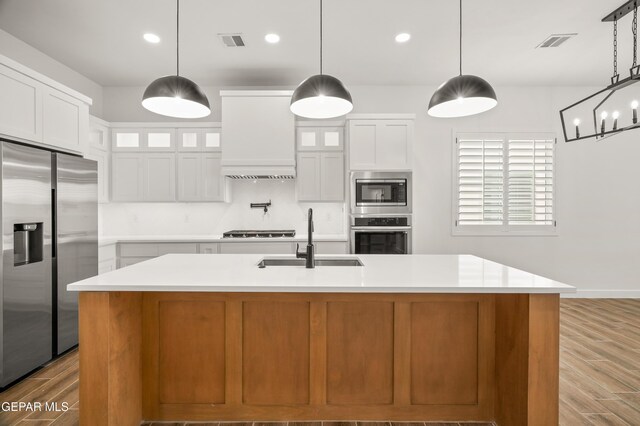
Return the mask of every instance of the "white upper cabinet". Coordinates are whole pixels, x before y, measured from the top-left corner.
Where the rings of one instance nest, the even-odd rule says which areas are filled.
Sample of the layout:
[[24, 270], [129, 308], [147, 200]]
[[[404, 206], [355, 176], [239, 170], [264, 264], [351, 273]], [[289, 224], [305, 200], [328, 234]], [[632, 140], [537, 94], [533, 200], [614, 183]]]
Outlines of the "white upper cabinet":
[[164, 202], [176, 201], [176, 165], [175, 154], [171, 153], [113, 153], [112, 158], [112, 200], [119, 202], [127, 201]]
[[104, 151], [109, 151], [110, 147], [110, 133], [108, 123], [94, 116], [90, 116], [89, 125], [89, 148]]
[[412, 170], [413, 131], [413, 120], [405, 119], [351, 119], [349, 123], [349, 160], [350, 170]]
[[221, 151], [221, 128], [183, 128], [177, 130], [177, 147], [178, 151], [185, 152]]
[[298, 151], [336, 150], [337, 151], [342, 151], [344, 147], [344, 127], [306, 127], [299, 126], [296, 131], [297, 133], [297, 147]]
[[2, 100], [0, 100], [0, 133], [18, 138], [36, 141], [42, 141], [41, 95], [42, 96], [41, 84], [35, 80], [8, 67], [0, 65], [0, 93], [2, 93]]
[[0, 122], [0, 134], [9, 138], [45, 145], [65, 151], [84, 153], [88, 145], [89, 129], [89, 107], [92, 100], [4, 56], [0, 55]]
[[49, 87], [45, 87], [43, 94], [43, 142], [50, 145], [78, 152], [84, 152], [88, 144], [89, 132], [89, 112], [88, 105], [70, 96]]

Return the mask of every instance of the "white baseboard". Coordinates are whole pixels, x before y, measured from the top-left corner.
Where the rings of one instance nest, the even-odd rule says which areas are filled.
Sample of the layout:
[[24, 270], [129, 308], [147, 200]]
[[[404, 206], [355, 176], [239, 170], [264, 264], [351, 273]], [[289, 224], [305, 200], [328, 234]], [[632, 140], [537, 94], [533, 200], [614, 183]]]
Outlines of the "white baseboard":
[[575, 293], [562, 294], [560, 298], [640, 298], [640, 290], [581, 290], [577, 289], [579, 290]]

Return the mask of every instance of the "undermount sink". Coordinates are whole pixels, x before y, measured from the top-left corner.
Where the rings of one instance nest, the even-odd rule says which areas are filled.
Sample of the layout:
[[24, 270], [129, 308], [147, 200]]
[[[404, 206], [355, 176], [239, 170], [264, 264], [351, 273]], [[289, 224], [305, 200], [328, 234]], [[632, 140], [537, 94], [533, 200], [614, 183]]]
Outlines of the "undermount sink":
[[[315, 262], [315, 267], [324, 266], [364, 266], [362, 262], [357, 257], [339, 258], [328, 258], [316, 257]], [[305, 267], [305, 259], [291, 258], [264, 258], [256, 265], [260, 268], [264, 268], [268, 266], [290, 266]]]

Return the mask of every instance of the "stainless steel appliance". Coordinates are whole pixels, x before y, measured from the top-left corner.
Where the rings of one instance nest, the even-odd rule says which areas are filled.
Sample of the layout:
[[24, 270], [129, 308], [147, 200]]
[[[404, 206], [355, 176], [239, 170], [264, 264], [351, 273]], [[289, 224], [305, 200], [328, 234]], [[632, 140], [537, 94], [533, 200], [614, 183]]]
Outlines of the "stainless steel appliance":
[[351, 214], [410, 214], [412, 207], [411, 195], [412, 193], [412, 181], [410, 172], [351, 172]]
[[95, 162], [63, 154], [2, 141], [0, 145], [1, 169], [1, 220], [3, 229], [0, 292], [0, 335], [2, 344], [0, 348], [0, 387], [4, 387], [77, 343], [77, 301], [75, 294], [66, 292], [66, 284], [97, 274], [97, 175]]
[[351, 253], [356, 254], [410, 254], [412, 251], [412, 239], [411, 216], [407, 215], [381, 216], [365, 215], [352, 215], [350, 225], [351, 233], [350, 237]]
[[223, 233], [223, 238], [266, 238], [289, 237], [295, 237], [295, 230], [231, 230]]

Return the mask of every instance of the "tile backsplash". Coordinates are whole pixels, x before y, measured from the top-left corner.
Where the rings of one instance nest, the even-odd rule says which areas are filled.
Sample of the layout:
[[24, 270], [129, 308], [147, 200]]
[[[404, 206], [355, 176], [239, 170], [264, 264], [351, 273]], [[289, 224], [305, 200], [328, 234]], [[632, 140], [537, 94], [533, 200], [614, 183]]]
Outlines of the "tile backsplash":
[[[231, 203], [112, 203], [99, 205], [100, 235], [217, 235], [232, 229], [295, 229], [298, 234], [307, 234], [307, 210], [311, 207], [314, 211], [314, 225], [316, 234], [345, 234], [345, 203], [311, 203], [297, 202], [295, 192], [295, 181], [248, 180], [232, 180], [231, 185]], [[262, 203], [271, 200], [272, 205], [266, 214], [259, 208], [250, 208], [250, 203]]]

